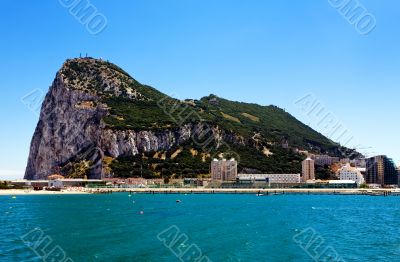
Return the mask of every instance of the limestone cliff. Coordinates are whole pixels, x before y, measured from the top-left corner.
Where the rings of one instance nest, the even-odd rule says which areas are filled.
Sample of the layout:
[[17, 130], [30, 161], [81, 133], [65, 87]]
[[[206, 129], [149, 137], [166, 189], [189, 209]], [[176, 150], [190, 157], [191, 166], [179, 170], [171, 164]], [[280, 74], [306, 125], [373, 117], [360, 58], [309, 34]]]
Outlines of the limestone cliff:
[[[218, 149], [236, 151], [241, 151], [241, 147], [250, 149], [255, 166], [248, 161], [249, 156], [242, 156], [242, 168], [253, 168], [258, 166], [259, 170], [265, 170], [277, 162], [272, 153], [264, 155], [266, 148], [277, 156], [282, 153], [277, 148], [282, 139], [289, 140], [295, 148], [316, 150], [323, 152], [337, 152], [338, 146], [314, 131], [305, 126], [283, 111], [275, 107], [265, 107], [249, 104], [231, 106], [227, 101], [214, 96], [200, 100], [191, 100], [181, 101], [168, 97], [151, 87], [140, 84], [120, 68], [108, 62], [90, 58], [68, 59], [57, 74], [43, 103], [38, 124], [32, 140], [25, 177], [27, 179], [44, 179], [51, 174], [58, 173], [68, 176], [76, 163], [87, 160], [86, 175], [90, 178], [101, 178], [115, 173], [104, 168], [104, 157], [111, 159], [118, 170], [118, 159], [122, 157], [141, 157], [129, 160], [127, 164], [143, 161], [148, 169], [155, 173], [164, 171], [169, 167], [173, 168], [176, 175], [178, 169], [191, 169], [196, 164], [181, 164], [185, 161], [191, 163], [196, 161], [187, 160], [190, 156], [173, 161], [172, 151], [180, 152], [189, 145], [193, 158], [202, 155], [201, 160], [203, 166], [197, 169], [207, 171], [208, 162], [213, 155], [219, 155]], [[147, 153], [170, 152], [168, 166], [157, 169], [166, 163], [159, 161], [149, 163]], [[301, 157], [294, 154], [291, 159], [294, 169], [298, 168]], [[291, 134], [291, 126], [286, 131], [282, 121], [296, 127], [297, 133]], [[234, 112], [230, 109], [243, 107], [243, 111]], [[266, 165], [262, 167], [256, 161], [260, 161]], [[291, 150], [288, 155], [293, 154]], [[164, 156], [163, 160], [168, 161]]]

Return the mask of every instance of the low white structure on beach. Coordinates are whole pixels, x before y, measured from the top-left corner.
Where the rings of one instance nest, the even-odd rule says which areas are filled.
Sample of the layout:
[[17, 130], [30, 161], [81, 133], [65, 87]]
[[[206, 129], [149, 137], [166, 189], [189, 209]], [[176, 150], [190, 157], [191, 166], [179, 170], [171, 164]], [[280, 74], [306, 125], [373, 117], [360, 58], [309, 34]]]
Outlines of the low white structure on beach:
[[301, 182], [301, 178], [300, 174], [239, 174], [238, 177], [238, 182], [241, 183], [261, 183], [280, 184], [296, 184]]
[[328, 183], [330, 186], [342, 188], [349, 188], [356, 187], [356, 182], [352, 180], [328, 180]]

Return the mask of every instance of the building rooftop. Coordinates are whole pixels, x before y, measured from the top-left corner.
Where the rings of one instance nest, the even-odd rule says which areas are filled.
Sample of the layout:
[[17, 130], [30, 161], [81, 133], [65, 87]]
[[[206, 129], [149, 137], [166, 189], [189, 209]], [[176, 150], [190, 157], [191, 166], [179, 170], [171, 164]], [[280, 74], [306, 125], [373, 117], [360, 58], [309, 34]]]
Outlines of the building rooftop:
[[329, 182], [328, 180], [329, 184], [352, 184], [356, 183], [355, 181], [351, 180], [329, 180]]

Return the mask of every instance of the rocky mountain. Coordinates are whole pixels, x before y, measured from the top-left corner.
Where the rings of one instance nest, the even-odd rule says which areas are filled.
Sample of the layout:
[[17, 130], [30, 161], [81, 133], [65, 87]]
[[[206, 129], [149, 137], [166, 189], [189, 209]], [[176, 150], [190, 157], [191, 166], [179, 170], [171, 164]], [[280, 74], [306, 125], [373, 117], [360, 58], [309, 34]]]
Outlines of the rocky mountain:
[[81, 177], [100, 178], [107, 176], [130, 177], [138, 176], [151, 177], [191, 177], [209, 173], [210, 160], [215, 157], [235, 157], [239, 162], [239, 169], [255, 172], [300, 172], [304, 150], [333, 155], [342, 155], [343, 148], [299, 121], [283, 110], [275, 106], [265, 106], [231, 101], [212, 95], [196, 100], [178, 100], [164, 94], [151, 87], [139, 83], [123, 70], [112, 63], [92, 58], [77, 58], [66, 61], [57, 73], [54, 81], [43, 103], [39, 121], [32, 139], [25, 179], [43, 179], [52, 174], [56, 173], [75, 178]]

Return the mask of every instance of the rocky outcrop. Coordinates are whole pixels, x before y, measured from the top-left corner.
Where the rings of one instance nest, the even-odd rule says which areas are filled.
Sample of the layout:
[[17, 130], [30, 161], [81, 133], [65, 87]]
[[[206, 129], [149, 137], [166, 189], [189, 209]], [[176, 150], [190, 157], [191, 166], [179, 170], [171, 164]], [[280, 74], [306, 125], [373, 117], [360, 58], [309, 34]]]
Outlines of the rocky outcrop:
[[[61, 172], [63, 166], [67, 165], [71, 161], [80, 157], [87, 159], [95, 159], [89, 177], [98, 179], [104, 176], [101, 166], [104, 154], [116, 158], [120, 156], [136, 155], [143, 152], [166, 150], [192, 140], [205, 147], [218, 147], [224, 139], [240, 144], [244, 144], [243, 138], [220, 130], [217, 126], [210, 127], [203, 123], [190, 123], [174, 129], [153, 131], [145, 130], [141, 131], [127, 130], [121, 131], [108, 128], [102, 120], [104, 116], [109, 115], [109, 110], [106, 104], [102, 103], [101, 97], [96, 93], [80, 88], [76, 88], [63, 74], [64, 67], [57, 75], [43, 103], [39, 121], [32, 139], [25, 178], [30, 180], [45, 179], [51, 174]], [[134, 100], [133, 94], [138, 97], [137, 92], [129, 90], [128, 95]], [[108, 80], [105, 87], [109, 90], [114, 84]], [[122, 93], [119, 87], [113, 87], [114, 92]]]
[[[173, 168], [174, 174], [190, 176], [207, 173], [208, 164], [214, 156], [242, 158], [241, 167], [251, 170], [259, 169], [265, 172], [300, 172], [302, 156], [289, 150], [284, 150], [278, 145], [285, 138], [285, 148], [290, 149], [289, 142], [303, 150], [323, 151], [324, 150], [337, 151], [338, 145], [306, 126], [283, 110], [273, 106], [262, 106], [231, 101], [211, 95], [202, 99], [181, 101], [168, 96], [151, 87], [139, 83], [118, 66], [98, 59], [85, 58], [67, 60], [57, 74], [43, 103], [39, 121], [32, 139], [25, 177], [32, 180], [45, 179], [50, 175], [56, 173], [72, 177], [102, 178], [111, 172], [124, 176], [134, 175], [133, 165], [138, 161], [147, 162], [147, 166], [140, 165], [140, 170], [147, 169], [152, 176]], [[182, 152], [182, 157], [164, 159], [165, 165], [158, 159], [151, 161], [145, 161], [154, 154], [142, 153], [161, 151], [166, 155], [175, 152]], [[191, 153], [198, 151], [205, 157], [197, 158]], [[132, 158], [125, 158], [120, 156], [139, 156]], [[237, 152], [230, 150], [231, 145]]]
[[[25, 175], [25, 179], [43, 179], [52, 173], [57, 171], [58, 168], [85, 148], [95, 145], [101, 136], [103, 125], [101, 119], [107, 112], [105, 105], [101, 104], [96, 96], [79, 90], [74, 90], [67, 87], [61, 74], [57, 74], [56, 78], [44, 100], [41, 111], [39, 122], [36, 128], [31, 144], [29, 157]], [[84, 101], [92, 101], [96, 106], [84, 108], [77, 106]]]

